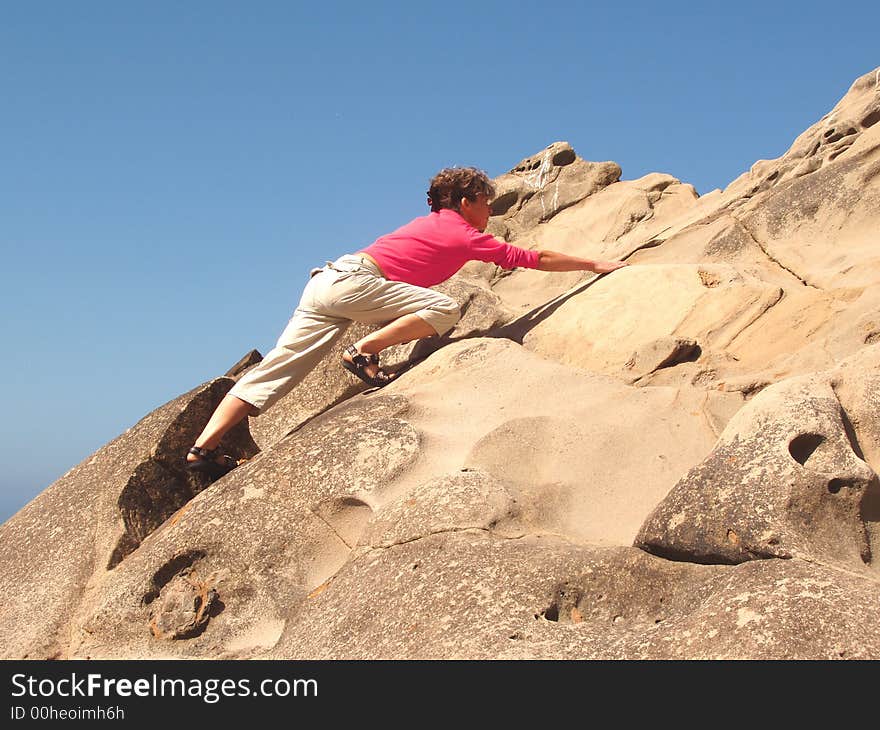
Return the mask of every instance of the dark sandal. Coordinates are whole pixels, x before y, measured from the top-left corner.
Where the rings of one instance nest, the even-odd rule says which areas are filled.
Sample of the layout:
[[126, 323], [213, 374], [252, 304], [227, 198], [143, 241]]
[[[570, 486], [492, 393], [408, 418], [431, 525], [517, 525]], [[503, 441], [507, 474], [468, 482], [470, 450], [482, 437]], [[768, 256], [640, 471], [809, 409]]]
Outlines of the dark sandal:
[[352, 373], [364, 382], [373, 387], [383, 387], [394, 380], [395, 376], [387, 374], [383, 370], [379, 369], [375, 376], [370, 376], [365, 372], [365, 368], [370, 364], [379, 365], [379, 357], [375, 354], [366, 355], [358, 352], [354, 345], [350, 345], [343, 351], [352, 358], [350, 362], [343, 357], [342, 360], [343, 367]]
[[198, 457], [195, 461], [186, 461], [186, 469], [189, 471], [203, 473], [216, 480], [228, 473], [238, 466], [238, 462], [230, 456], [226, 455], [222, 455], [223, 462], [221, 463], [216, 460], [219, 455], [219, 448], [211, 450], [194, 446], [187, 452]]

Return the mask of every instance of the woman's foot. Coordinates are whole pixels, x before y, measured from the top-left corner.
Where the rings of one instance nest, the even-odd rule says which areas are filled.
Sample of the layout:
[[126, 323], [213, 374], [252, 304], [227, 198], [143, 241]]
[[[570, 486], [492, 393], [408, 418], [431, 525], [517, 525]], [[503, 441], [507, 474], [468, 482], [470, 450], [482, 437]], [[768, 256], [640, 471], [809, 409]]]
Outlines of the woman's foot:
[[379, 365], [379, 355], [359, 353], [356, 346], [352, 344], [345, 348], [342, 354], [342, 363], [344, 367], [370, 386], [375, 387], [383, 387], [396, 378], [395, 374], [386, 373]]
[[194, 446], [189, 451], [186, 458], [186, 470], [193, 472], [203, 473], [216, 480], [228, 473], [237, 466], [238, 462], [229, 455], [221, 454], [219, 448], [211, 450]]

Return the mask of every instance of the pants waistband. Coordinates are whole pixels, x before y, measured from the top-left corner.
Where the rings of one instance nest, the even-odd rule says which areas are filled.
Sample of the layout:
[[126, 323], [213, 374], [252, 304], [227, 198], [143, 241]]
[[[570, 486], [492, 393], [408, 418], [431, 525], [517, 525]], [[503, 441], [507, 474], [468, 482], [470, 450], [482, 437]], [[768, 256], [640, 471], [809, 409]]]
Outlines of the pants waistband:
[[371, 260], [364, 256], [356, 254], [347, 254], [342, 256], [333, 262], [327, 262], [326, 268], [340, 272], [350, 272], [360, 268], [366, 269], [376, 276], [382, 276], [382, 273], [377, 266]]

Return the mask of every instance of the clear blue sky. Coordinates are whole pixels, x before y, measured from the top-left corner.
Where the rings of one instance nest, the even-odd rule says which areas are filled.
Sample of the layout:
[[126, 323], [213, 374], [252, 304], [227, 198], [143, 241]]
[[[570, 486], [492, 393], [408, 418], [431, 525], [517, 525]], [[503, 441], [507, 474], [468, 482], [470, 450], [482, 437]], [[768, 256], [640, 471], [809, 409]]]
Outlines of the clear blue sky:
[[0, 247], [2, 251], [2, 379], [6, 414], [0, 423], [0, 521], [7, 518], [59, 476], [156, 407], [225, 370], [252, 347], [266, 353], [289, 317], [311, 266], [371, 242], [375, 237], [425, 212], [426, 182], [438, 168], [474, 164], [496, 176], [555, 140], [568, 140], [586, 160], [616, 160], [628, 180], [658, 170], [694, 184], [700, 193], [725, 186], [758, 159], [781, 156], [795, 137], [829, 110], [857, 77], [879, 66], [880, 2], [768, 2], [375, 2], [50, 2], [0, 2]]

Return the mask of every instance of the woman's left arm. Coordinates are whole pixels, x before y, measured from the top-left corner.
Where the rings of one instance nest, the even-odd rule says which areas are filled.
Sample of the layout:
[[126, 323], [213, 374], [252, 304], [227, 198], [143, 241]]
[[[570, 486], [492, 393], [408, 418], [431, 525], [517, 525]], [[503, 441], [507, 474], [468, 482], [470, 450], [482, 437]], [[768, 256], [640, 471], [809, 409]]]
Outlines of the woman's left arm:
[[629, 265], [628, 263], [621, 261], [608, 261], [594, 260], [576, 257], [549, 250], [538, 250], [538, 256], [537, 269], [545, 271], [573, 271], [584, 270], [602, 274], [610, 272]]

